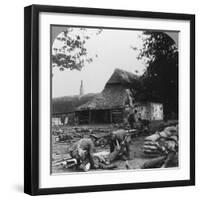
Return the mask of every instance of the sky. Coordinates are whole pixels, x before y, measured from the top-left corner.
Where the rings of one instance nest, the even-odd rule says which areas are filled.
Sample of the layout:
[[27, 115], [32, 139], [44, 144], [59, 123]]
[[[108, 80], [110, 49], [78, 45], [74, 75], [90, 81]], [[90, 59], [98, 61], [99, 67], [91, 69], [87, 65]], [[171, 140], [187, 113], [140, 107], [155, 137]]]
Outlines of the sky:
[[[83, 79], [84, 93], [97, 93], [102, 91], [105, 85], [105, 84], [116, 68], [123, 69], [134, 73], [135, 69], [141, 74], [144, 70], [144, 61], [137, 60], [138, 50], [134, 51], [130, 46], [141, 48], [142, 46], [142, 39], [138, 36], [142, 36], [142, 31], [127, 30], [123, 30], [103, 29], [103, 31], [98, 35], [95, 34], [87, 41], [85, 46], [88, 52], [88, 55], [94, 57], [92, 64], [86, 63], [81, 71], [75, 70], [71, 70], [67, 69], [63, 71], [58, 70], [55, 66], [53, 69], [52, 88], [52, 96], [55, 97], [75, 95], [79, 94], [81, 81]], [[63, 45], [59, 41], [55, 39], [53, 43], [52, 48], [59, 48]], [[89, 31], [92, 35], [92, 32], [98, 31], [95, 29], [90, 29]], [[95, 57], [96, 53], [99, 57]], [[76, 29], [73, 30], [76, 31]]]
[[[144, 60], [138, 60], [137, 57], [140, 50], [133, 50], [130, 46], [136, 47], [141, 50], [142, 46], [142, 31], [134, 30], [105, 29], [98, 35], [94, 34], [98, 31], [95, 29], [87, 28], [88, 32], [93, 36], [86, 42], [85, 46], [88, 52], [88, 56], [94, 57], [92, 64], [86, 63], [81, 71], [75, 70], [71, 70], [67, 69], [63, 71], [58, 70], [55, 66], [53, 69], [52, 86], [52, 94], [53, 98], [56, 97], [78, 95], [80, 90], [81, 79], [83, 81], [84, 93], [98, 93], [102, 91], [107, 81], [110, 77], [116, 68], [118, 68], [134, 73], [137, 69], [138, 74], [142, 74], [145, 69], [145, 64]], [[52, 48], [58, 48], [58, 49], [62, 46], [61, 42], [55, 39], [52, 44]], [[79, 28], [74, 28], [74, 34], [80, 34]], [[95, 57], [96, 53], [99, 57]]]

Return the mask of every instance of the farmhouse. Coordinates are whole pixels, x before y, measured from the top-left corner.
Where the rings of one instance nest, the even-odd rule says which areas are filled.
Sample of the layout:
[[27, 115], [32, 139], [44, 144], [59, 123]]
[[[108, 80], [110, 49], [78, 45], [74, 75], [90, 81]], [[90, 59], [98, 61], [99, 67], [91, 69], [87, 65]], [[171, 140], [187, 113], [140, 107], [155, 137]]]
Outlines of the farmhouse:
[[127, 118], [128, 112], [127, 114], [128, 109], [133, 107], [134, 98], [132, 97], [133, 91], [130, 91], [141, 87], [140, 82], [138, 76], [126, 71], [120, 69], [116, 69], [112, 75], [105, 85], [105, 86], [102, 92], [94, 97], [93, 99], [82, 105], [77, 108], [75, 114], [79, 124], [83, 124], [106, 123], [120, 123], [124, 122], [124, 119]]
[[126, 121], [130, 112], [134, 110], [138, 110], [138, 115], [141, 119], [156, 120], [163, 120], [163, 106], [161, 103], [145, 102], [136, 102], [136, 99], [134, 97], [134, 92], [142, 87], [141, 82], [138, 76], [132, 73], [119, 69], [115, 69], [109, 80], [106, 83], [102, 92], [94, 94], [83, 94], [83, 84], [81, 81], [81, 94], [73, 96], [63, 97], [53, 99], [52, 113], [53, 115], [52, 119], [52, 123], [58, 125], [63, 123], [74, 124], [72, 123], [81, 124], [95, 124], [118, 123], [122, 123]]

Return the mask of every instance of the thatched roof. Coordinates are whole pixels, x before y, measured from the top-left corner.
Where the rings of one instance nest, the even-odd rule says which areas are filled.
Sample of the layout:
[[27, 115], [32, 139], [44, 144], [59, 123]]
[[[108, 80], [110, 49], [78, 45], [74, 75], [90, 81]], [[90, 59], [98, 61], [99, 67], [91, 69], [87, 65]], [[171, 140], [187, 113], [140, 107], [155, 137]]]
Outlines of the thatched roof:
[[93, 99], [82, 105], [77, 108], [77, 110], [84, 110], [103, 109], [107, 109], [123, 107], [128, 96], [126, 89], [134, 86], [139, 87], [140, 83], [138, 78], [139, 77], [129, 72], [119, 69], [115, 69], [115, 71], [107, 82], [102, 92], [94, 97]]
[[124, 105], [124, 103], [127, 97], [127, 95], [126, 91], [124, 87], [119, 85], [107, 85], [109, 86], [105, 86], [104, 90], [99, 94], [95, 96], [92, 100], [88, 101], [87, 103], [82, 105], [77, 108], [77, 110], [90, 110], [97, 109], [95, 110], [102, 109], [107, 109], [123, 107]]
[[67, 96], [63, 97], [53, 98], [52, 103], [52, 112], [54, 115], [59, 114], [64, 114], [68, 113], [73, 112], [77, 109], [76, 108], [83, 104], [84, 104], [92, 99], [93, 99], [94, 96], [98, 94], [96, 93], [92, 93], [81, 96], [77, 95], [73, 96]]
[[111, 84], [118, 84], [123, 85], [127, 87], [138, 87], [140, 84], [139, 77], [136, 75], [130, 72], [117, 68], [115, 70], [108, 81], [107, 81], [106, 85]]
[[91, 93], [93, 94], [87, 94], [80, 97], [79, 95], [54, 98], [52, 102], [52, 112], [54, 115], [58, 114], [64, 114], [76, 111], [77, 110], [98, 109], [106, 109], [123, 107], [126, 99], [127, 98], [127, 94], [126, 89], [130, 87], [137, 87], [141, 84], [140, 83], [137, 76], [129, 72], [119, 69], [115, 69], [115, 70], [110, 78], [105, 85], [105, 86], [102, 92], [97, 94]]

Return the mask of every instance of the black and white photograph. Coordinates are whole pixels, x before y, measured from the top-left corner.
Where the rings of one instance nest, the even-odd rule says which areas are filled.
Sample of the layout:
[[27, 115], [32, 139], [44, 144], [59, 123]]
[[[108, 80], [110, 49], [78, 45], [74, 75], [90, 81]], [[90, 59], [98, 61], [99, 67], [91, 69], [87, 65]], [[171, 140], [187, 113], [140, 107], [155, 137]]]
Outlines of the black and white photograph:
[[94, 173], [112, 172], [132, 170], [155, 170], [155, 175], [158, 170], [179, 168], [179, 88], [179, 31], [167, 30], [118, 28], [83, 26], [76, 26], [64, 24], [51, 24], [50, 29], [50, 80], [51, 84], [50, 105], [50, 126], [51, 148], [50, 170], [52, 175], [61, 174]]

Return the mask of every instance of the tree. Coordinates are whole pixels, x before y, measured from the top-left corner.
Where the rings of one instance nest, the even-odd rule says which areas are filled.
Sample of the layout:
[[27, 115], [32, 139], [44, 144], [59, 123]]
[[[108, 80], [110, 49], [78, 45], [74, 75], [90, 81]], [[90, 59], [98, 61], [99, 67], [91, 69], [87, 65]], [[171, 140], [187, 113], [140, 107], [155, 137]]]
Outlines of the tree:
[[75, 69], [77, 70], [81, 70], [85, 63], [90, 63], [94, 60], [93, 59], [92, 57], [88, 57], [88, 53], [86, 47], [86, 41], [90, 39], [92, 36], [100, 34], [102, 30], [100, 29], [91, 29], [93, 30], [89, 32], [87, 28], [71, 28], [69, 27], [64, 31], [60, 34], [57, 36], [56, 40], [59, 41], [59, 45], [56, 45], [59, 47], [55, 47], [55, 45], [53, 45], [52, 50], [52, 65], [53, 67], [57, 67], [62, 71], [66, 69], [70, 69], [71, 70]]
[[178, 115], [178, 50], [173, 39], [166, 34], [162, 32], [157, 32], [145, 31], [143, 39], [143, 46], [138, 56], [138, 59], [145, 59], [146, 65], [146, 69], [144, 73], [141, 78], [143, 87], [142, 87], [141, 91], [137, 93], [137, 99], [145, 101], [145, 100], [158, 101], [163, 102], [164, 106], [164, 114], [167, 115], [171, 114], [173, 112]]

